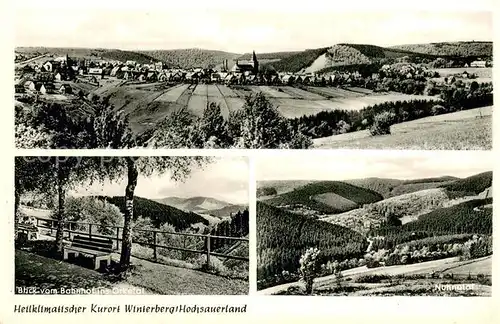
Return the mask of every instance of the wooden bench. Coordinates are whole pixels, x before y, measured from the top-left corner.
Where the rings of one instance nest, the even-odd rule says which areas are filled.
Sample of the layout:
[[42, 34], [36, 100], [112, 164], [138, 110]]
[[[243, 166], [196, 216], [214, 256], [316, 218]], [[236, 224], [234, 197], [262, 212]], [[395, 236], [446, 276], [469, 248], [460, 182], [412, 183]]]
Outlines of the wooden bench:
[[63, 259], [65, 260], [69, 259], [70, 254], [75, 257], [81, 254], [85, 255], [89, 255], [93, 257], [94, 269], [98, 271], [105, 262], [105, 268], [111, 264], [111, 257], [113, 242], [109, 239], [98, 238], [82, 236], [76, 235], [72, 241], [71, 246], [64, 247]]
[[38, 227], [32, 224], [26, 224], [20, 223], [22, 224], [19, 224], [17, 229], [18, 235], [19, 238], [19, 234], [24, 234], [20, 236], [25, 238], [25, 240], [29, 241], [38, 239], [38, 233], [39, 235]]

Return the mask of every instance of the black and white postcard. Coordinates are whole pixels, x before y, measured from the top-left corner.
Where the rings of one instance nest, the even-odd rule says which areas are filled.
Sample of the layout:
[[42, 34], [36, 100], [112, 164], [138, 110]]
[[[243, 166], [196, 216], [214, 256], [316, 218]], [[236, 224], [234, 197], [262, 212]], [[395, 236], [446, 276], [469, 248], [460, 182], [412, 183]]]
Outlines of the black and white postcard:
[[248, 167], [246, 158], [183, 157], [63, 157], [23, 156], [15, 160], [15, 280], [15, 294], [97, 294], [231, 295], [248, 293], [249, 250]]
[[328, 157], [292, 156], [257, 159], [257, 241], [258, 287], [261, 293], [279, 295], [364, 296], [491, 296], [492, 290], [493, 218], [492, 163], [487, 154], [467, 153], [456, 160], [457, 155], [385, 156], [356, 155]]

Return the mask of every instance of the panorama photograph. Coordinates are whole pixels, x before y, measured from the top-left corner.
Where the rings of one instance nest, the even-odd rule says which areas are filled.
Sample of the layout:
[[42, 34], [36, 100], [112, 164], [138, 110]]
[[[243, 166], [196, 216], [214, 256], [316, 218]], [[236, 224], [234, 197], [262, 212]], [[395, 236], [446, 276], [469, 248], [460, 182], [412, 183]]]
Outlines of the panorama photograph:
[[256, 159], [257, 195], [256, 217], [257, 253], [257, 288], [259, 294], [270, 295], [365, 296], [492, 296], [492, 258], [493, 204], [492, 181], [493, 157], [489, 151], [468, 152], [452, 151], [441, 154], [427, 154], [433, 152], [399, 155], [383, 151], [372, 153], [351, 151], [341, 156], [288, 155], [281, 157], [260, 157]]
[[63, 295], [102, 294], [139, 295], [247, 295], [249, 290], [249, 223], [248, 160], [243, 157], [132, 157], [24, 156], [15, 158], [15, 216], [13, 220], [15, 232], [15, 283], [14, 290], [15, 294]]
[[41, 6], [21, 8], [15, 15], [15, 131], [17, 148], [171, 148], [328, 149], [342, 148], [369, 149], [490, 150], [492, 145], [493, 86], [492, 82], [493, 48], [492, 12], [486, 11], [335, 11], [331, 8], [299, 11], [280, 11], [275, 8], [253, 8], [252, 14], [230, 7], [211, 9], [192, 8], [160, 9], [152, 11], [82, 7], [77, 10]]

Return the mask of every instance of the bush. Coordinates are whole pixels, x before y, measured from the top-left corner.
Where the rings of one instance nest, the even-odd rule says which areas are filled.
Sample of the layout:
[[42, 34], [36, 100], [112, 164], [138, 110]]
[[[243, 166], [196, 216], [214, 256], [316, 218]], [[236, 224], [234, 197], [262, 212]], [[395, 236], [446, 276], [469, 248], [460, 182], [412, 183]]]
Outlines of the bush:
[[431, 109], [432, 115], [438, 115], [443, 114], [447, 112], [446, 108], [441, 105], [434, 105]]
[[226, 274], [228, 271], [227, 267], [225, 266], [221, 260], [213, 256], [210, 257], [210, 263], [207, 268], [207, 259], [206, 255], [202, 255], [197, 259], [196, 259], [195, 263], [199, 268], [204, 270], [215, 274], [222, 275]]
[[376, 115], [374, 118], [373, 124], [370, 128], [370, 134], [373, 136], [391, 134], [390, 127], [395, 123], [395, 119], [396, 115], [394, 113], [386, 111]]
[[382, 274], [380, 275], [374, 274], [370, 275], [363, 275], [359, 277], [358, 276], [355, 280], [356, 283], [379, 283], [383, 281], [384, 280], [390, 280], [391, 278], [391, 276]]

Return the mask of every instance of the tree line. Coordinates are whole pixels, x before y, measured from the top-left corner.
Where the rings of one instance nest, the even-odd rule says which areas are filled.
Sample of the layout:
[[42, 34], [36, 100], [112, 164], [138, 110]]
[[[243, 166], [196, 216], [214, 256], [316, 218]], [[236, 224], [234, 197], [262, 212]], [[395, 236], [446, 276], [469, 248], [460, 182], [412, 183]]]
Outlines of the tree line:
[[318, 138], [367, 129], [373, 125], [377, 115], [384, 113], [390, 113], [392, 124], [405, 122], [425, 117], [481, 107], [488, 106], [493, 104], [492, 84], [488, 83], [479, 84], [474, 81], [469, 88], [459, 85], [448, 87], [442, 91], [440, 97], [433, 100], [418, 99], [405, 101], [386, 102], [366, 107], [358, 111], [337, 110], [320, 112], [314, 115], [304, 116], [296, 118], [290, 120], [291, 125], [298, 132], [312, 138]]

